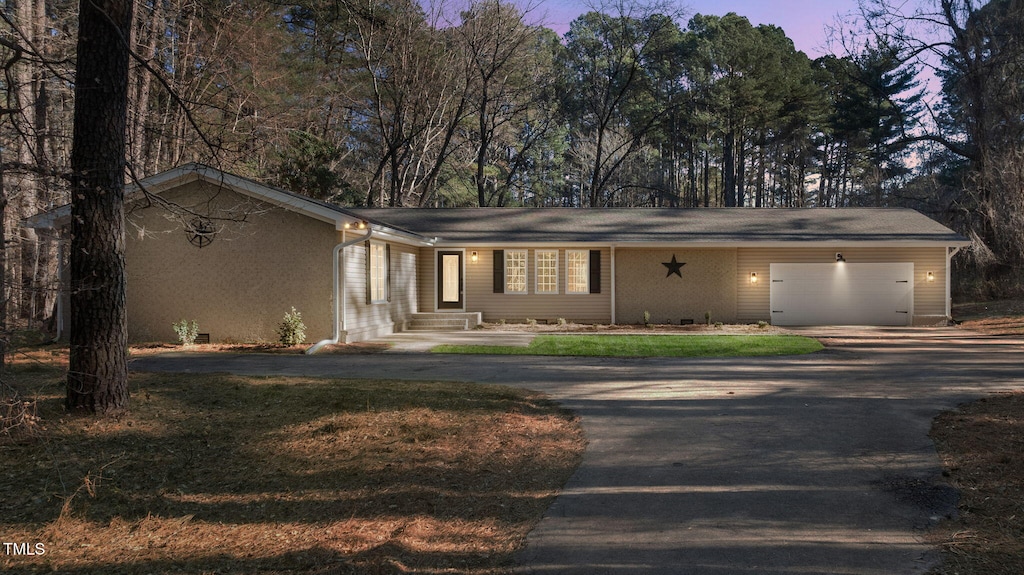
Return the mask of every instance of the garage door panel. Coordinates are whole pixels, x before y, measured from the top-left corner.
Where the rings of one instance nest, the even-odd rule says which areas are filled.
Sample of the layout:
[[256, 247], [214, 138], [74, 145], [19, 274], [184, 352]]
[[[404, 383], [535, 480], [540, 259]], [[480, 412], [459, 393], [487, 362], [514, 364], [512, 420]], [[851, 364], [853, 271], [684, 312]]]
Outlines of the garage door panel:
[[772, 323], [779, 325], [909, 325], [913, 310], [913, 263], [858, 263], [839, 262], [826, 264], [799, 264], [773, 263], [770, 267], [771, 280], [770, 299]]

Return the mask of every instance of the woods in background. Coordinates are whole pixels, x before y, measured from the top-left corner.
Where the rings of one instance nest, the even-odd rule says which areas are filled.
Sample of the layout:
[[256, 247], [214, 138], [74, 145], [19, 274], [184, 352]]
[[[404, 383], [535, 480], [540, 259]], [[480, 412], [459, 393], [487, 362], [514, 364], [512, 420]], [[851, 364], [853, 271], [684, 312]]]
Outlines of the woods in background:
[[[912, 5], [873, 0], [836, 37], [840, 52], [811, 60], [776, 26], [753, 26], [743, 15], [687, 15], [670, 3], [621, 1], [599, 5], [574, 20], [563, 37], [541, 25], [543, 7], [489, 0], [437, 7], [408, 0], [306, 0], [288, 5], [255, 0], [136, 0], [129, 42], [133, 48], [129, 85], [128, 178], [141, 178], [192, 160], [345, 206], [559, 206], [796, 207], [907, 206], [921, 210], [974, 239], [960, 288], [984, 296], [1019, 294], [1024, 233], [1024, 48], [1019, 31], [1024, 25], [1024, 0], [929, 0]], [[77, 6], [62, 0], [1, 0], [0, 57], [4, 103], [0, 111], [0, 204], [4, 209], [7, 319], [40, 326], [53, 315], [59, 250], [54, 239], [20, 225], [21, 218], [68, 201]], [[919, 79], [930, 69], [941, 92], [929, 97]]]

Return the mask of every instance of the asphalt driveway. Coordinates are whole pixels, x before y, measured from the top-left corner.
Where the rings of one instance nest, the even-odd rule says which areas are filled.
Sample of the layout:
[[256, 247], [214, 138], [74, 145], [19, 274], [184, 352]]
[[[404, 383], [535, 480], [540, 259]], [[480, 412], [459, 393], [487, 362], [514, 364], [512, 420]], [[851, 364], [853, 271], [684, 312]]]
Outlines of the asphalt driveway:
[[936, 413], [990, 392], [1024, 387], [1024, 342], [948, 329], [817, 330], [829, 347], [816, 355], [778, 358], [679, 359], [554, 358], [401, 354], [350, 356], [212, 355], [186, 354], [143, 357], [132, 361], [133, 370], [222, 371], [245, 374], [459, 380], [516, 385], [544, 391], [580, 414], [589, 443], [583, 463], [517, 557], [521, 572], [543, 574], [788, 574], [908, 574], [925, 572], [939, 556], [923, 540], [924, 530], [955, 509], [956, 494], [942, 482], [938, 458], [927, 432]]

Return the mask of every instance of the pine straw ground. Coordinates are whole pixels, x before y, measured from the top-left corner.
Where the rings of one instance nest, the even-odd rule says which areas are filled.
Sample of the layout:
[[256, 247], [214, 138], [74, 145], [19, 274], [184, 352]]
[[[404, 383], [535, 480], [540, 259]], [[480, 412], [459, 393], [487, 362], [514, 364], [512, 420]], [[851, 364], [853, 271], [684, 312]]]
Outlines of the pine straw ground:
[[932, 542], [940, 545], [943, 551], [943, 565], [933, 571], [933, 575], [1019, 575], [1024, 572], [1024, 446], [1024, 392], [991, 396], [941, 415], [934, 421], [931, 435], [940, 453], [949, 480], [961, 493], [959, 517], [944, 522], [930, 534]]
[[71, 419], [62, 413], [60, 378], [62, 349], [23, 355], [5, 377], [36, 403], [39, 423], [0, 440], [0, 541], [44, 545], [45, 555], [21, 556], [0, 552], [0, 573], [128, 574], [175, 573], [262, 574], [426, 573], [507, 574], [515, 552], [580, 461], [584, 442], [577, 419], [538, 395], [509, 388], [463, 384], [208, 375], [131, 374], [132, 405], [130, 414], [116, 420]]
[[[946, 475], [953, 486], [960, 490], [959, 517], [944, 522], [930, 534], [930, 540], [943, 549], [943, 564], [932, 571], [932, 575], [1019, 575], [1024, 573], [1024, 392], [991, 396], [942, 414], [934, 420], [931, 435], [942, 459]], [[1024, 333], [1024, 302], [1017, 300], [962, 304], [954, 307], [954, 317], [961, 322], [960, 328], [997, 336], [1018, 337]]]

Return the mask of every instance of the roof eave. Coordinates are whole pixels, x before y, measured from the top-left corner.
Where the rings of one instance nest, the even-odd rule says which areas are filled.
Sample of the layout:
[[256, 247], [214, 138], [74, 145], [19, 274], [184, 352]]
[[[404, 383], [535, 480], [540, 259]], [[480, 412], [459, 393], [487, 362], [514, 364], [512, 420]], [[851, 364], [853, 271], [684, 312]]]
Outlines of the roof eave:
[[947, 239], [923, 240], [919, 239], [901, 240], [870, 240], [848, 239], [824, 240], [757, 240], [735, 241], [702, 241], [684, 240], [672, 242], [660, 241], [577, 240], [569, 239], [562, 240], [521, 242], [512, 240], [501, 241], [490, 238], [483, 240], [450, 240], [439, 238], [434, 245], [438, 247], [464, 247], [469, 246], [485, 248], [492, 247], [496, 248], [512, 246], [531, 247], [547, 247], [555, 245], [567, 247], [576, 246], [594, 246], [624, 248], [677, 248], [686, 247], [699, 249], [748, 248], [792, 248], [856, 246], [861, 247], [902, 247], [906, 248], [921, 247], [965, 247], [971, 244], [968, 240]]

